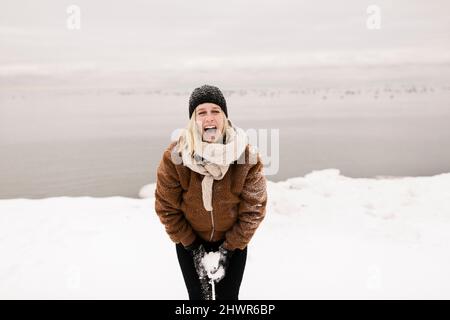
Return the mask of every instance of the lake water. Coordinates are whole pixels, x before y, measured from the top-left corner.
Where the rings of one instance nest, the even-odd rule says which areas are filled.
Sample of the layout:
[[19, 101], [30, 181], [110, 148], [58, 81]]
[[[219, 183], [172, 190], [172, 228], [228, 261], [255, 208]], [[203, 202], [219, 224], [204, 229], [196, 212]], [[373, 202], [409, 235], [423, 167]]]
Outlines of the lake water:
[[[111, 196], [116, 195], [136, 197], [141, 186], [154, 182], [157, 166], [174, 130], [187, 124], [189, 90], [155, 89], [139, 86], [120, 88], [104, 86], [94, 87], [64, 86], [44, 84], [40, 86], [12, 87], [0, 93], [0, 198], [36, 198], [54, 196]], [[450, 171], [450, 89], [445, 80], [418, 79], [411, 81], [368, 83], [348, 82], [331, 86], [308, 86], [307, 82], [290, 89], [247, 88], [225, 90], [230, 118], [235, 124], [245, 129], [279, 130], [279, 155], [273, 155], [273, 161], [279, 158], [279, 170], [266, 178], [276, 181], [306, 174], [314, 170], [337, 168], [346, 176], [356, 177], [432, 175]]]

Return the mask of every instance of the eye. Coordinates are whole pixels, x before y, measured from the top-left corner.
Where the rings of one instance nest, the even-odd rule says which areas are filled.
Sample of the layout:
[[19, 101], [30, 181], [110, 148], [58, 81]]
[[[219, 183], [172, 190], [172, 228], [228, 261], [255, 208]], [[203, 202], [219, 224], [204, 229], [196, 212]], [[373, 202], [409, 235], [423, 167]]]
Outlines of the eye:
[[220, 113], [220, 111], [219, 110], [215, 110], [212, 112], [216, 113]]
[[198, 115], [202, 115], [206, 112], [202, 111], [198, 113]]

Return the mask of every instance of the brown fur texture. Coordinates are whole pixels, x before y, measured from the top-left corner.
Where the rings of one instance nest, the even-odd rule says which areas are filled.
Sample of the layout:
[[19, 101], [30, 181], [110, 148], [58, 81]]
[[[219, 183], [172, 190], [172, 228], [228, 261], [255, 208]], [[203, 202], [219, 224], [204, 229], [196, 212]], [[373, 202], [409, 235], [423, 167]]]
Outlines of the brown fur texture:
[[245, 152], [245, 162], [242, 157], [238, 162], [231, 164], [227, 173], [221, 180], [215, 180], [213, 184], [212, 213], [204, 209], [202, 197], [202, 188], [201, 183], [204, 176], [183, 165], [180, 160], [181, 156], [175, 151], [176, 142], [172, 142], [165, 151], [157, 170], [157, 183], [155, 193], [155, 210], [172, 241], [188, 246], [198, 237], [211, 242], [224, 240], [223, 247], [229, 250], [243, 249], [247, 246], [261, 222], [265, 217], [267, 198], [266, 181], [263, 171], [263, 165], [259, 155], [252, 153], [250, 145], [247, 145]]

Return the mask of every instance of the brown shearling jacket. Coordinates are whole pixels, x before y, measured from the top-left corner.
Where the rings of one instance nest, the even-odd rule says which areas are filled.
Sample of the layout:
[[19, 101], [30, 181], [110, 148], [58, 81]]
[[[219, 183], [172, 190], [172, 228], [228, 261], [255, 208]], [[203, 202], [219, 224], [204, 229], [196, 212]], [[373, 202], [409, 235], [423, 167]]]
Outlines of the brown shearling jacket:
[[224, 240], [223, 247], [229, 250], [239, 249], [243, 250], [247, 245], [265, 216], [267, 199], [266, 180], [263, 171], [263, 165], [259, 155], [252, 154], [257, 161], [251, 161], [251, 148], [248, 144], [245, 151], [245, 162], [232, 163], [222, 180], [214, 180], [212, 202], [213, 211], [207, 211], [203, 206], [201, 182], [204, 176], [183, 165], [180, 161], [173, 161], [178, 155], [175, 150], [176, 142], [172, 142], [165, 151], [157, 170], [157, 183], [155, 193], [155, 210], [172, 241], [188, 246], [198, 237], [211, 242]]

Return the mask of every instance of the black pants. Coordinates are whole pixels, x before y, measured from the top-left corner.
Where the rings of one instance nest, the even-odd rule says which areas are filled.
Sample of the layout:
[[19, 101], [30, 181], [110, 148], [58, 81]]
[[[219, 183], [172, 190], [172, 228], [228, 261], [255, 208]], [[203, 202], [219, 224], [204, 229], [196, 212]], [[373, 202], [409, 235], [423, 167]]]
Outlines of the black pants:
[[[246, 262], [247, 254], [247, 247], [243, 250], [236, 249], [231, 257], [229, 265], [222, 280], [215, 284], [216, 300], [238, 300], [239, 291], [242, 280]], [[202, 300], [201, 284], [195, 268], [193, 258], [190, 252], [184, 248], [182, 244], [177, 244], [176, 249], [179, 262], [183, 276], [188, 292], [190, 300]], [[212, 243], [210, 242], [204, 242], [204, 247], [207, 252], [213, 251], [217, 251], [221, 242]]]

